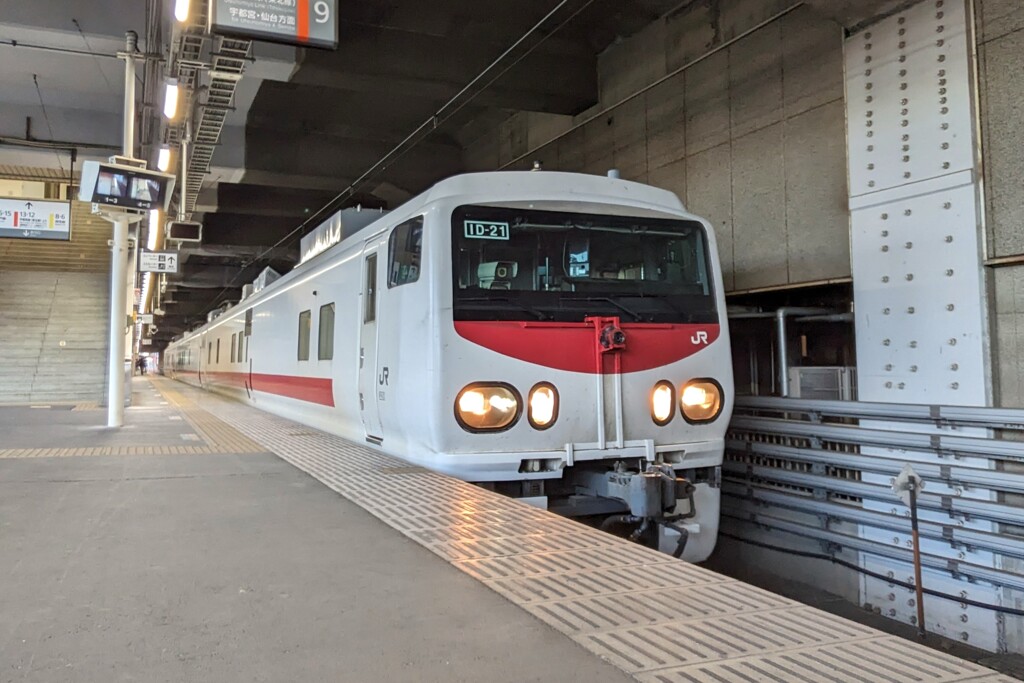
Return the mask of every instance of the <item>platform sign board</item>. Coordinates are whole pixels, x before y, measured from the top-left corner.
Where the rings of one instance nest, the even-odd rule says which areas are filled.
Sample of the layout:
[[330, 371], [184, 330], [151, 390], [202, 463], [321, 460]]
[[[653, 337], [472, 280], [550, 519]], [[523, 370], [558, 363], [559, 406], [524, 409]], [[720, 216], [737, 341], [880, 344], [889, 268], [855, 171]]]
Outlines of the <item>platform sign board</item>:
[[336, 49], [338, 42], [337, 0], [211, 0], [210, 27], [211, 32], [295, 45]]
[[154, 324], [154, 313], [138, 313], [136, 319], [137, 322], [143, 324]]
[[42, 239], [49, 240], [70, 240], [71, 208], [69, 202], [47, 201], [33, 199], [3, 198], [0, 202], [0, 238]]
[[140, 255], [140, 264], [139, 268], [140, 272], [145, 272], [168, 273], [174, 274], [178, 273], [179, 265], [179, 256], [178, 252], [170, 251], [151, 252], [143, 251]]

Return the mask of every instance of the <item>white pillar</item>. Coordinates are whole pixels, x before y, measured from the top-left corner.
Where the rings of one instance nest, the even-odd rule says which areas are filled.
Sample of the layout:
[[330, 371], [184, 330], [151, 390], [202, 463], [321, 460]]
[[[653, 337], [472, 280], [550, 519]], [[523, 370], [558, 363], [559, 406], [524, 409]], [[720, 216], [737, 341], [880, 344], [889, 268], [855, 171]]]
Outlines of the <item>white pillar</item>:
[[125, 392], [125, 368], [126, 338], [125, 329], [127, 322], [125, 303], [127, 294], [128, 236], [129, 226], [128, 215], [116, 217], [113, 223], [113, 229], [110, 294], [108, 375], [108, 427], [119, 427], [123, 426]]
[[[125, 368], [127, 305], [127, 269], [129, 218], [127, 214], [119, 214], [113, 222], [114, 229], [111, 247], [111, 273], [109, 327], [108, 378], [108, 417], [107, 426], [114, 428], [123, 426], [125, 394]], [[137, 34], [130, 30], [126, 33], [123, 150], [124, 157], [134, 158], [135, 103], [136, 81], [135, 55], [137, 51]]]

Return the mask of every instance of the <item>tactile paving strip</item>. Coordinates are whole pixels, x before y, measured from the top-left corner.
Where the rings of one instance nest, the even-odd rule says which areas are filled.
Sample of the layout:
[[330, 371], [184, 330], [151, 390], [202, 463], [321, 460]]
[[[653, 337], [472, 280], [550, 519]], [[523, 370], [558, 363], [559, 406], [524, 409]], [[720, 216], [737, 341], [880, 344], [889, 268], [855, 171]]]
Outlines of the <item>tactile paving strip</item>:
[[[188, 398], [179, 392], [173, 382], [150, 377], [149, 379], [167, 400], [177, 408], [199, 436], [189, 435], [195, 441], [203, 441], [204, 445], [186, 446], [158, 445], [105, 446], [79, 448], [40, 448], [0, 449], [0, 459], [17, 458], [123, 456], [176, 455], [233, 454], [252, 454], [268, 452], [263, 447], [206, 411], [199, 408]], [[97, 410], [99, 405], [90, 403], [69, 406], [71, 410]]]
[[893, 683], [911, 681], [1010, 683], [1011, 679], [985, 668], [837, 617], [460, 481], [409, 465], [401, 460], [223, 398], [183, 387], [181, 391], [210, 413], [318, 480], [599, 656], [644, 682], [717, 683], [855, 681], [859, 683]]

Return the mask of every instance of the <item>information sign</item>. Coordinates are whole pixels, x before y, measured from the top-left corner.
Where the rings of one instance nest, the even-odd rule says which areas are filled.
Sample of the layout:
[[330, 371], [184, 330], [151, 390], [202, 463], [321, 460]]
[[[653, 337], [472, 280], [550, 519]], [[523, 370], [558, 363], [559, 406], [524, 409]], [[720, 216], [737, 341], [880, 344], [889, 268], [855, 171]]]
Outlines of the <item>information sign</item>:
[[178, 252], [171, 251], [149, 252], [143, 251], [140, 255], [140, 264], [139, 268], [140, 272], [145, 272], [168, 273], [174, 274], [178, 273], [179, 261], [179, 256]]
[[336, 49], [338, 42], [337, 0], [211, 0], [210, 28], [212, 32], [249, 37], [256, 39], [302, 46], [309, 46]]
[[154, 320], [154, 313], [137, 313], [137, 322], [143, 324], [153, 324]]
[[21, 199], [5, 198], [0, 200], [0, 238], [44, 239], [49, 240], [70, 240], [70, 221], [71, 211], [69, 202], [47, 201], [31, 199]]

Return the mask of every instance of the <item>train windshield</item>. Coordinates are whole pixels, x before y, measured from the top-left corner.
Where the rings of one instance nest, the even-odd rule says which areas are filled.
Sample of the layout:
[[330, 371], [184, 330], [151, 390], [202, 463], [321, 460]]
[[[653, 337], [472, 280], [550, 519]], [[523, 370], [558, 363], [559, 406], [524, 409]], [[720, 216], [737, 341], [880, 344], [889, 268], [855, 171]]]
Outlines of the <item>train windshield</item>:
[[712, 284], [706, 235], [703, 226], [695, 221], [629, 217], [482, 206], [462, 206], [453, 213], [454, 320], [527, 320], [579, 322], [588, 316], [618, 316], [624, 322], [689, 323], [718, 323], [718, 317]]

